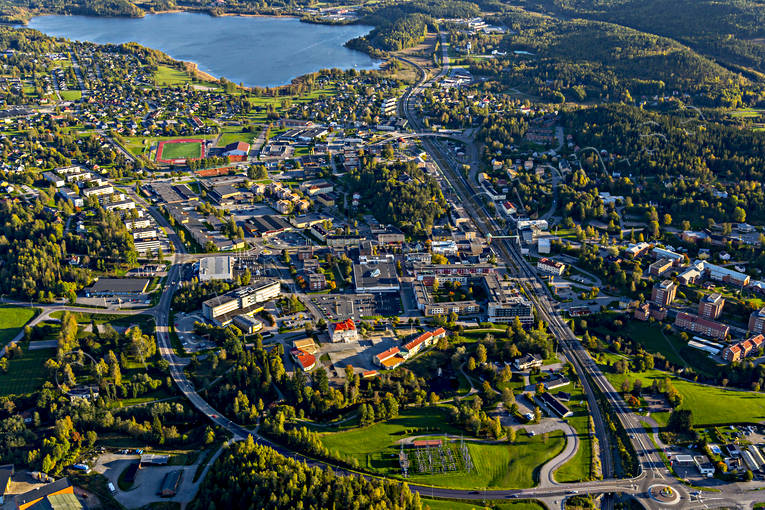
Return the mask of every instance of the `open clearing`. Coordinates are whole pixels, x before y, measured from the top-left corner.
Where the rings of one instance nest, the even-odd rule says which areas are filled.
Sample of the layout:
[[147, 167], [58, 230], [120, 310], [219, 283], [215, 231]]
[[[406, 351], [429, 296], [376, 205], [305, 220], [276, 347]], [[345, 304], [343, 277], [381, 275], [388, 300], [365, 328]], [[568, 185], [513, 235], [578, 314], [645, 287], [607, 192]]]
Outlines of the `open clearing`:
[[0, 373], [0, 396], [5, 396], [14, 395], [18, 396], [27, 395], [39, 389], [46, 380], [47, 375], [47, 371], [44, 365], [48, 359], [55, 357], [56, 353], [55, 349], [29, 350], [26, 344], [22, 344], [23, 355], [20, 357], [9, 360], [8, 373]]
[[0, 307], [0, 348], [3, 347], [14, 338], [25, 324], [35, 316], [37, 309], [32, 308], [12, 307]]
[[765, 421], [765, 394], [757, 392], [733, 390], [719, 387], [702, 385], [674, 377], [669, 373], [656, 370], [648, 370], [644, 372], [623, 374], [606, 373], [606, 376], [615, 388], [620, 388], [623, 380], [628, 379], [631, 385], [635, 379], [641, 379], [644, 388], [649, 388], [655, 379], [661, 383], [666, 377], [670, 377], [672, 383], [683, 396], [682, 409], [687, 409], [693, 411], [693, 420], [694, 426], [718, 425], [737, 423], [759, 423]]
[[[487, 443], [465, 440], [475, 467], [472, 472], [459, 471], [433, 474], [421, 474], [410, 468], [409, 482], [461, 488], [481, 488], [494, 489], [525, 488], [535, 486], [539, 467], [559, 453], [565, 445], [565, 439], [561, 430], [552, 433], [531, 437], [521, 431], [513, 445], [504, 442]], [[406, 409], [396, 418], [366, 427], [347, 431], [322, 434], [321, 439], [325, 446], [345, 458], [358, 460], [360, 468], [374, 473], [397, 477], [401, 475], [398, 456], [400, 447], [397, 441], [410, 437], [431, 434], [446, 434], [461, 435], [465, 434], [449, 424], [446, 410], [440, 407]]]

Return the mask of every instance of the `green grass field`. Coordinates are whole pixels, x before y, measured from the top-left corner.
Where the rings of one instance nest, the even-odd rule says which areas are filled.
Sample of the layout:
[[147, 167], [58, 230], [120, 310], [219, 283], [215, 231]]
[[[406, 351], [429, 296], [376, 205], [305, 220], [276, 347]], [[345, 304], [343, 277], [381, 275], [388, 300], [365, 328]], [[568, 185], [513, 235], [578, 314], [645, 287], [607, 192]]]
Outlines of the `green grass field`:
[[[693, 414], [693, 421], [695, 426], [702, 426], [741, 423], [757, 423], [765, 421], [765, 394], [757, 392], [729, 390], [719, 387], [706, 386], [677, 378], [672, 378], [672, 383], [683, 396], [683, 402], [680, 408], [691, 410]], [[617, 390], [621, 387], [622, 382], [626, 377], [631, 383], [636, 379], [642, 379], [644, 389], [649, 387], [655, 378], [662, 382], [670, 374], [657, 370], [650, 370], [642, 373], [617, 374], [606, 373], [607, 378]]]
[[202, 148], [200, 143], [196, 142], [179, 142], [177, 143], [168, 143], [163, 146], [161, 155], [161, 159], [165, 160], [182, 159], [193, 159], [200, 158], [202, 153]]
[[186, 72], [164, 65], [159, 65], [154, 77], [157, 85], [168, 85], [172, 86], [188, 83], [192, 80]]
[[80, 100], [82, 96], [82, 92], [79, 90], [65, 90], [60, 92], [60, 95], [63, 101], [75, 101]]
[[[554, 433], [532, 437], [519, 433], [516, 443], [510, 445], [506, 443], [491, 444], [466, 441], [476, 469], [471, 474], [463, 471], [437, 474], [423, 474], [410, 470], [408, 482], [460, 488], [485, 488], [490, 489], [534, 487], [538, 468], [561, 451], [566, 443], [563, 433], [559, 431]], [[412, 436], [437, 433], [460, 435], [464, 434], [449, 424], [443, 408], [433, 407], [418, 409], [407, 409], [397, 418], [370, 426], [346, 431], [322, 434], [321, 439], [326, 447], [349, 460], [356, 459], [363, 470], [389, 476], [400, 476], [400, 469], [398, 459], [399, 448], [397, 441]]]
[[575, 388], [571, 383], [562, 390], [571, 393], [571, 400], [567, 405], [574, 415], [566, 420], [577, 432], [579, 440], [579, 448], [574, 456], [554, 473], [556, 481], [562, 483], [589, 480], [592, 457], [592, 442], [589, 433], [589, 414], [584, 395], [580, 387]]
[[253, 133], [248, 133], [239, 132], [237, 133], [223, 133], [220, 138], [218, 145], [220, 147], [225, 147], [225, 146], [235, 142], [242, 142], [251, 143], [253, 140]]
[[0, 346], [4, 346], [14, 338], [25, 324], [33, 318], [39, 310], [34, 308], [10, 307], [0, 307]]
[[528, 488], [537, 485], [538, 469], [546, 462], [561, 452], [565, 445], [565, 438], [560, 430], [546, 436], [542, 435], [531, 437], [519, 432], [516, 442], [511, 445], [506, 443], [495, 444], [469, 443], [468, 447], [476, 469], [472, 473], [460, 472], [428, 475], [412, 474], [407, 478], [409, 482], [464, 489], [477, 489], [482, 488], [493, 489]]
[[669, 362], [680, 367], [691, 368], [702, 374], [712, 375], [717, 372], [718, 366], [707, 354], [687, 345], [677, 334], [663, 332], [661, 324], [656, 323], [636, 321], [628, 321], [617, 333], [604, 328], [595, 328], [594, 331], [601, 337], [608, 334], [613, 338], [620, 336], [631, 339], [648, 351], [654, 353], [661, 353]]
[[22, 344], [23, 353], [21, 357], [9, 360], [8, 373], [0, 373], [0, 396], [5, 396], [14, 395], [18, 396], [30, 394], [40, 388], [47, 378], [47, 373], [44, 364], [47, 360], [55, 356], [55, 349], [28, 350], [26, 344]]

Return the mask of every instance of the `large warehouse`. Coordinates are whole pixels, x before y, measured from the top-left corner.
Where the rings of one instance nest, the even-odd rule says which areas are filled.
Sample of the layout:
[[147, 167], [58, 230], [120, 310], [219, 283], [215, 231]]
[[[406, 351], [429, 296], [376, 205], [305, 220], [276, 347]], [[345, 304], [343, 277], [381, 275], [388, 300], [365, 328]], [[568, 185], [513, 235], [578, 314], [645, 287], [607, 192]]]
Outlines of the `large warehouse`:
[[92, 286], [85, 289], [85, 296], [87, 297], [133, 296], [138, 296], [144, 293], [149, 283], [149, 279], [131, 278], [99, 278]]

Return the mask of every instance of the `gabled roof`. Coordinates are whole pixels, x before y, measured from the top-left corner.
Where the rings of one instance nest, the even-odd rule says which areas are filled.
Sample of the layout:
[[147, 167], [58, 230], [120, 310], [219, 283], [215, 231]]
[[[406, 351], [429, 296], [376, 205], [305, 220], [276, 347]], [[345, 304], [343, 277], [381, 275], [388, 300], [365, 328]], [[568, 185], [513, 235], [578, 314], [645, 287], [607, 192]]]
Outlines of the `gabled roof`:
[[434, 334], [430, 332], [425, 332], [417, 337], [411, 341], [405, 344], [404, 347], [408, 352], [414, 349], [418, 346], [430, 339]]
[[299, 349], [294, 349], [290, 352], [296, 360], [301, 366], [305, 370], [309, 370], [316, 364], [316, 359], [314, 355]]
[[15, 501], [17, 506], [21, 506], [31, 502], [48, 496], [68, 488], [70, 485], [67, 478], [62, 478], [51, 483], [17, 496]]
[[384, 362], [385, 360], [394, 356], [398, 354], [400, 351], [399, 347], [393, 347], [375, 356], [380, 362]]
[[357, 329], [353, 320], [349, 318], [344, 321], [332, 324], [333, 331], [353, 331]]

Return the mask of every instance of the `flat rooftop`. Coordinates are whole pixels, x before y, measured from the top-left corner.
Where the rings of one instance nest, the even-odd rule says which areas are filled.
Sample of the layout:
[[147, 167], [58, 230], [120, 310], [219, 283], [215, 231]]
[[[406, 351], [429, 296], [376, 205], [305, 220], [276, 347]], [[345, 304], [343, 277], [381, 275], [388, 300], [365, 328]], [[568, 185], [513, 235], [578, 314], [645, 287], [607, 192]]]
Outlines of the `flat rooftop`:
[[141, 278], [100, 278], [90, 287], [85, 290], [90, 293], [132, 293], [139, 294], [144, 292], [149, 283], [149, 279]]

